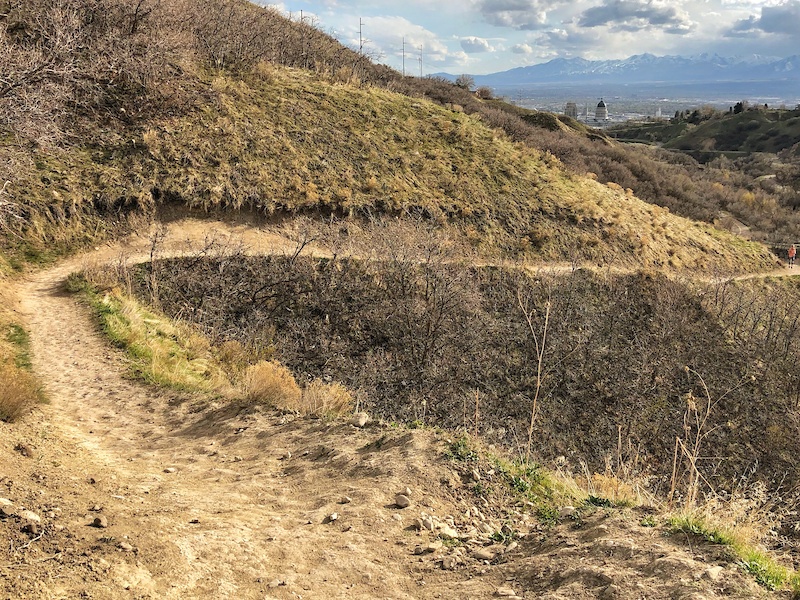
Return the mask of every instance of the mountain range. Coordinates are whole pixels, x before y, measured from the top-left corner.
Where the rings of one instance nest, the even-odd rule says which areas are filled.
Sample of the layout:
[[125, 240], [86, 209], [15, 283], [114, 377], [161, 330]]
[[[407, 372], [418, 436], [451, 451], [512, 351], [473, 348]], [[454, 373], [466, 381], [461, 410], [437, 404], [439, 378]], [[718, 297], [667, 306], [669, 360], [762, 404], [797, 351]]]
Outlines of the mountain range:
[[[753, 56], [749, 57], [722, 57], [716, 54], [703, 54], [689, 57], [679, 56], [657, 56], [646, 53], [619, 60], [592, 61], [581, 58], [558, 58], [545, 63], [523, 67], [486, 75], [473, 75], [476, 86], [499, 86], [544, 83], [591, 83], [595, 82], [612, 83], [678, 82], [777, 81], [796, 81], [800, 87], [800, 54], [780, 59], [772, 57]], [[448, 74], [438, 74], [452, 80], [456, 77]]]

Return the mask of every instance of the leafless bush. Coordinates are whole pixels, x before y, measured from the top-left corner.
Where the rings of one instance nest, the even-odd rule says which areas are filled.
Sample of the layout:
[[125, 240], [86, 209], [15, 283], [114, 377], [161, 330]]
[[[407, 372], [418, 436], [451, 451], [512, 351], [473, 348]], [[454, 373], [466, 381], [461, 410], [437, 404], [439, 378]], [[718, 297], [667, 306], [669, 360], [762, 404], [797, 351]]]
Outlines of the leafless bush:
[[180, 48], [183, 42], [172, 5], [165, 0], [137, 0], [133, 3], [122, 0], [9, 0], [6, 11], [0, 21], [0, 102], [5, 126], [20, 136], [47, 144], [63, 141], [75, 119], [80, 117], [130, 119], [154, 107], [152, 101], [158, 95], [159, 87], [174, 75]]

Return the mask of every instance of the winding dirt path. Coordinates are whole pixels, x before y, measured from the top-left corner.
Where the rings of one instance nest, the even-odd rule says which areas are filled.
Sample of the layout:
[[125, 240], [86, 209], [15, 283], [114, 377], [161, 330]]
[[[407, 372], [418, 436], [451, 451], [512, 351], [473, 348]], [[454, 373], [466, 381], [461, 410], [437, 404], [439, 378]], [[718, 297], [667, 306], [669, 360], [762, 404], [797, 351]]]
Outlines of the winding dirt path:
[[[74, 259], [32, 276], [20, 291], [20, 310], [30, 330], [35, 370], [51, 403], [44, 411], [57, 436], [77, 451], [79, 475], [73, 493], [93, 498], [85, 510], [61, 523], [95, 542], [103, 557], [91, 569], [105, 573], [99, 582], [102, 592], [85, 581], [66, 581], [63, 588], [50, 587], [53, 597], [73, 597], [75, 591], [106, 597], [128, 597], [131, 588], [146, 598], [293, 598], [298, 597], [421, 598], [403, 539], [414, 537], [391, 505], [394, 493], [407, 485], [402, 476], [415, 466], [405, 459], [407, 439], [397, 445], [384, 462], [381, 453], [359, 451], [382, 435], [348, 425], [303, 421], [293, 424], [290, 417], [256, 411], [230, 403], [158, 390], [125, 378], [123, 359], [98, 336], [87, 310], [61, 289], [68, 274], [81, 265]], [[203, 242], [208, 235], [236, 235], [255, 250], [284, 251], [293, 243], [271, 232], [243, 231], [217, 223], [185, 221], [171, 227], [181, 235], [165, 240], [164, 254], [178, 253]], [[148, 240], [137, 238], [126, 244], [101, 249], [82, 258], [81, 263], [146, 252]], [[86, 525], [100, 515], [108, 520], [108, 528], [90, 528]], [[335, 523], [323, 523], [332, 512], [340, 513]], [[339, 504], [346, 495], [352, 502]]]
[[[423, 514], [462, 517], [471, 505], [460, 491], [461, 479], [441, 457], [445, 443], [437, 433], [332, 424], [246, 407], [223, 399], [159, 390], [125, 378], [124, 358], [100, 338], [86, 308], [61, 290], [67, 275], [88, 263], [148, 255], [149, 237], [135, 237], [35, 274], [19, 287], [19, 311], [30, 330], [34, 368], [50, 401], [34, 419], [2, 440], [0, 455], [11, 455], [15, 442], [34, 448], [34, 458], [15, 457], [0, 476], [0, 493], [43, 514], [42, 535], [26, 546], [11, 541], [13, 562], [0, 566], [0, 596], [11, 598], [350, 598], [355, 599], [488, 598], [501, 588], [522, 585], [538, 593], [569, 584], [574, 591], [551, 598], [589, 598], [615, 581], [635, 584], [657, 559], [672, 555], [650, 531], [626, 522], [620, 526], [629, 536], [632, 526], [647, 544], [630, 542], [616, 560], [638, 559], [635, 567], [615, 566], [607, 575], [580, 567], [596, 546], [596, 536], [579, 543], [573, 534], [563, 533], [573, 541], [559, 549], [540, 540], [517, 567], [478, 561], [459, 569], [445, 570], [430, 556], [416, 556], [414, 546], [428, 543], [431, 537], [408, 526]], [[244, 242], [254, 253], [291, 252], [295, 243], [273, 230], [205, 221], [185, 220], [171, 224], [161, 255], [182, 254], [213, 236]], [[608, 598], [673, 598], [674, 586], [662, 577], [657, 586]], [[761, 593], [735, 572], [730, 575], [740, 592], [719, 596], [754, 597]], [[401, 512], [393, 505], [395, 492], [411, 487], [413, 506]], [[681, 559], [687, 573], [703, 568], [699, 562]], [[607, 566], [617, 546], [609, 542], [612, 551], [596, 560]], [[573, 567], [573, 579], [562, 578], [567, 565]], [[610, 536], [608, 525], [599, 525], [603, 535]], [[98, 518], [104, 527], [90, 526]]]

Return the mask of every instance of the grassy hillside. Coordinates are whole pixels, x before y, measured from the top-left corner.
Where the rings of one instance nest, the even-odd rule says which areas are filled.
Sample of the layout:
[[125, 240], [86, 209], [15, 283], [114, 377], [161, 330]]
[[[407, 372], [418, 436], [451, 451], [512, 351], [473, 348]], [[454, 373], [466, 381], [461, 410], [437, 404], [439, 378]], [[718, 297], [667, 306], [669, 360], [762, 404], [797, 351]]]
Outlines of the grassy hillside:
[[725, 114], [702, 122], [695, 127], [690, 127], [676, 137], [666, 142], [665, 147], [684, 150], [736, 152], [762, 152], [775, 153], [791, 148], [800, 142], [800, 110], [766, 110], [758, 109], [744, 111], [737, 114]]
[[[770, 267], [772, 261], [763, 249], [703, 225], [699, 225], [637, 200], [630, 191], [571, 174], [554, 157], [513, 142], [474, 116], [378, 88], [366, 88], [327, 80], [303, 71], [264, 66], [250, 76], [233, 78], [220, 73], [201, 79], [211, 98], [183, 114], [165, 118], [113, 146], [73, 146], [69, 151], [30, 149], [6, 197], [27, 213], [24, 234], [29, 246], [50, 251], [112, 232], [127, 215], [150, 210], [158, 203], [178, 203], [206, 211], [221, 209], [351, 216], [415, 214], [454, 228], [486, 255], [567, 261], [576, 256], [599, 263], [635, 267], [657, 267], [746, 271]], [[2, 148], [7, 155], [20, 152], [17, 145]]]
[[800, 110], [750, 108], [737, 113], [716, 111], [709, 109], [695, 111], [687, 116], [679, 116], [668, 121], [647, 123], [627, 123], [614, 127], [611, 131], [613, 138], [663, 144], [667, 148], [698, 152], [753, 153], [777, 153], [794, 148], [800, 141]]

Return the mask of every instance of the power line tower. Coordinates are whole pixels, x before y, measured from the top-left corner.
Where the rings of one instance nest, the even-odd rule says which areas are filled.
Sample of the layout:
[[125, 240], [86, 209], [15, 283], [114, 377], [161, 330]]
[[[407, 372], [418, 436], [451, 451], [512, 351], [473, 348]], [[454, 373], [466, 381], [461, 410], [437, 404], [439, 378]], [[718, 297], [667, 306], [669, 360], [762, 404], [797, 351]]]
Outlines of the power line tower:
[[406, 74], [405, 69], [405, 39], [403, 36], [402, 41], [402, 72], [404, 78]]

